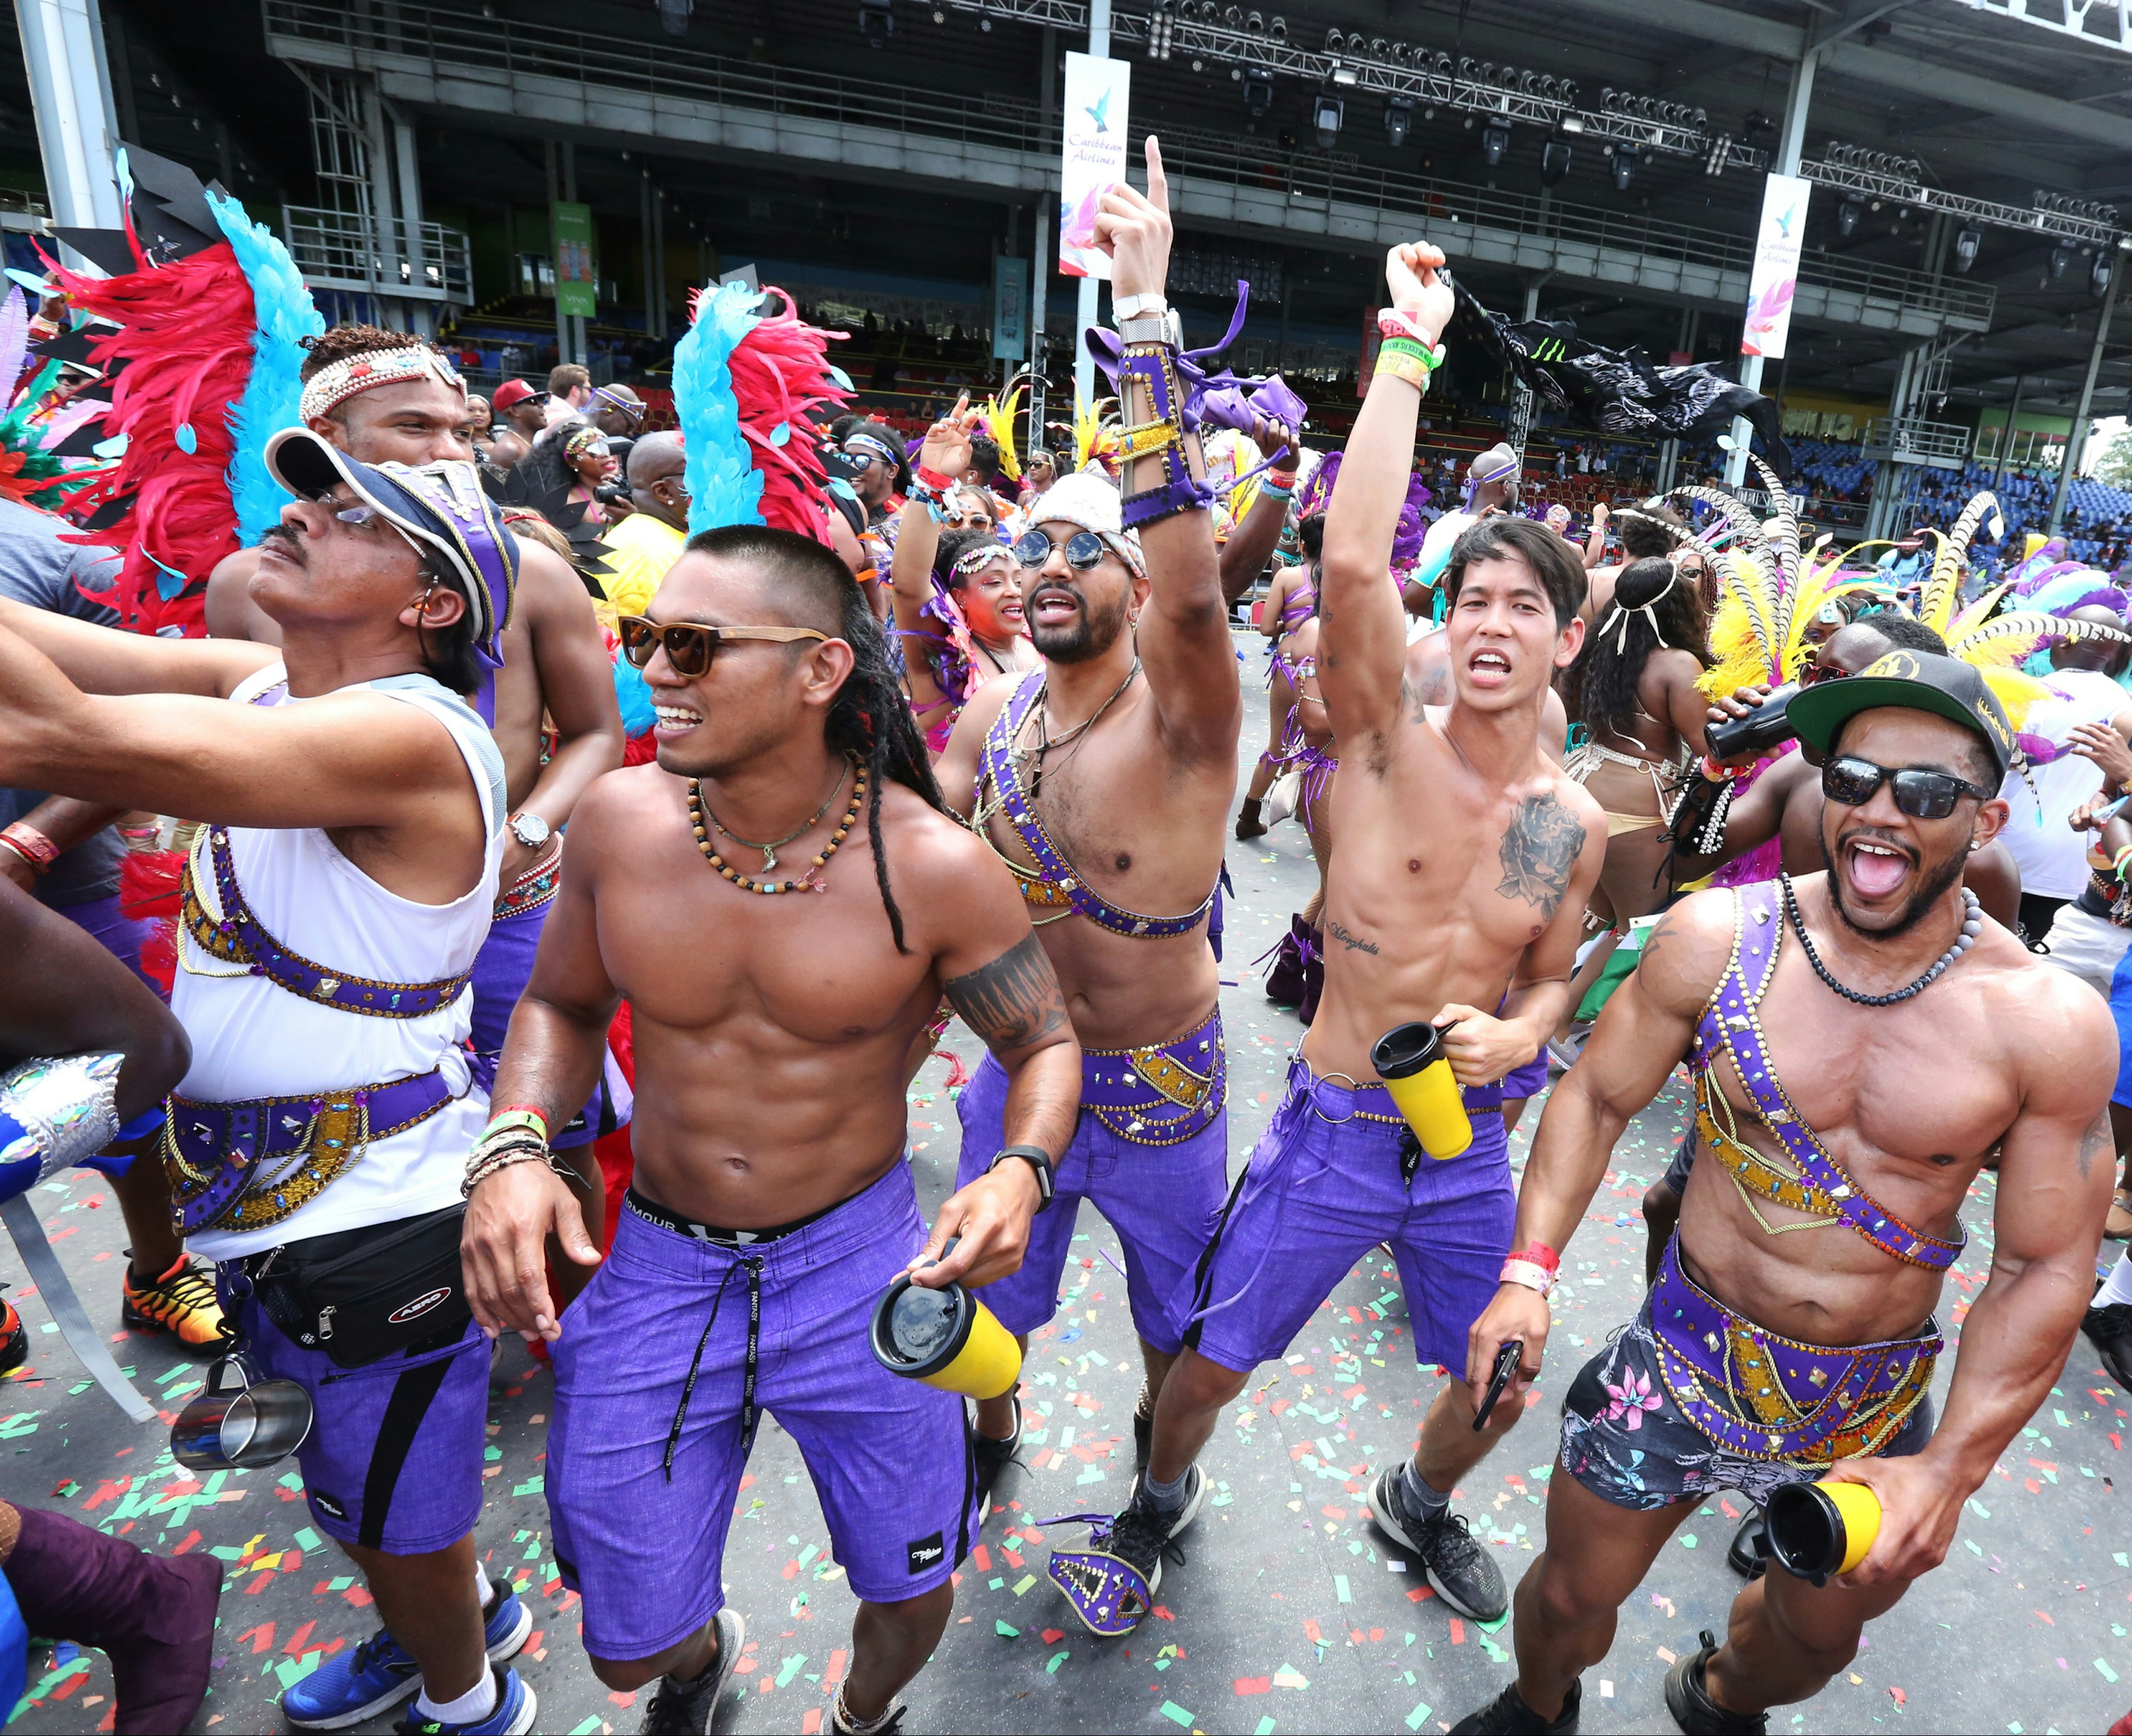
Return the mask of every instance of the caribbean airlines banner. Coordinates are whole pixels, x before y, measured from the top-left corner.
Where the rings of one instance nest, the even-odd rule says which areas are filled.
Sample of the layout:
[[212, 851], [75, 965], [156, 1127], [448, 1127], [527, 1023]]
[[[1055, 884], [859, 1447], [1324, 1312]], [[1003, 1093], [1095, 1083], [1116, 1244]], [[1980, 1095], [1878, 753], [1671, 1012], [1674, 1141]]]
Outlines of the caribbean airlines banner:
[[1741, 354], [1777, 359], [1784, 355], [1803, 244], [1804, 222], [1812, 184], [1803, 178], [1772, 174], [1767, 177], [1758, 239], [1750, 276], [1749, 303], [1743, 329]]
[[1066, 276], [1109, 278], [1110, 261], [1092, 246], [1095, 213], [1104, 190], [1124, 179], [1131, 63], [1070, 51], [1066, 55], [1059, 215], [1059, 271]]

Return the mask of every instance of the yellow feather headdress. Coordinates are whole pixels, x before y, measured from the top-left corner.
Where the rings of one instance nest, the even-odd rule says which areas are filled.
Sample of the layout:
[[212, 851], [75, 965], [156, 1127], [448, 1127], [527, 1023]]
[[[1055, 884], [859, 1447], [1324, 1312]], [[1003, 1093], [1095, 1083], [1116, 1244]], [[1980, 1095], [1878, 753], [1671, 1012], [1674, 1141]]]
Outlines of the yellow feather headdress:
[[1101, 460], [1107, 471], [1114, 469], [1119, 441], [1116, 429], [1107, 419], [1107, 412], [1115, 412], [1117, 405], [1116, 398], [1102, 398], [1093, 404], [1077, 400], [1073, 423], [1075, 470], [1086, 469], [1092, 460]]
[[1015, 439], [1015, 422], [1025, 384], [1018, 381], [1007, 394], [1003, 402], [996, 397], [988, 397], [979, 410], [980, 424], [999, 448], [1001, 472], [1011, 482], [1019, 482], [1021, 473]]

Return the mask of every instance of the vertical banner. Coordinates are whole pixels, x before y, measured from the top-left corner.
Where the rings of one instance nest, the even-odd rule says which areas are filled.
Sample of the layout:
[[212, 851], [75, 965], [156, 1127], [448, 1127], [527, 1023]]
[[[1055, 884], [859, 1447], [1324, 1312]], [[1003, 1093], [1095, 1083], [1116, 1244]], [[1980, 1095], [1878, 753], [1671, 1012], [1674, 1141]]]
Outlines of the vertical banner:
[[1029, 261], [1020, 258], [996, 255], [994, 261], [992, 356], [997, 360], [1020, 361], [1027, 352], [1029, 332]]
[[1358, 361], [1357, 396], [1358, 401], [1366, 399], [1374, 375], [1374, 371], [1382, 338], [1378, 323], [1381, 309], [1366, 306], [1362, 311], [1362, 327]]
[[1124, 178], [1131, 71], [1131, 63], [1071, 51], [1066, 54], [1059, 210], [1059, 271], [1064, 276], [1109, 278], [1110, 260], [1092, 247], [1095, 214], [1102, 192]]
[[559, 313], [564, 315], [590, 318], [595, 314], [595, 276], [593, 216], [588, 204], [559, 202], [552, 207], [555, 245], [555, 277]]
[[1750, 284], [1749, 302], [1743, 328], [1741, 354], [1777, 360], [1784, 355], [1803, 244], [1804, 222], [1812, 184], [1803, 178], [1773, 174], [1768, 176]]

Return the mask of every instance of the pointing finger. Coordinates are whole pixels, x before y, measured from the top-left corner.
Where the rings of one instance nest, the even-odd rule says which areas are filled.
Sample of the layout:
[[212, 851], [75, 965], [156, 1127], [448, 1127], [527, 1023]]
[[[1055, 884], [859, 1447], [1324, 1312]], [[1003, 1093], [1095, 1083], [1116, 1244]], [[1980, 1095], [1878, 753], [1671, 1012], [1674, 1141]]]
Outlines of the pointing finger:
[[1152, 204], [1166, 213], [1168, 210], [1167, 185], [1163, 168], [1158, 137], [1151, 132], [1145, 140], [1145, 156], [1149, 183], [1148, 199]]

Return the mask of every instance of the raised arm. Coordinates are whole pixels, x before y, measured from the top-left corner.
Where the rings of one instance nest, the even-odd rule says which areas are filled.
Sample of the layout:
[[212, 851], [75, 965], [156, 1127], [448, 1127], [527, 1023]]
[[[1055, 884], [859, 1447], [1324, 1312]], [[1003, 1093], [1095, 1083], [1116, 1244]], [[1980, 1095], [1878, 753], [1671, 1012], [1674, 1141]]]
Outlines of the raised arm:
[[1882, 1503], [1882, 1523], [1868, 1556], [1843, 1583], [1859, 1585], [1899, 1585], [1939, 1565], [1952, 1544], [1961, 1509], [2059, 1378], [2094, 1287], [2094, 1259], [2117, 1169], [2108, 1101], [2120, 1059], [2115, 1029], [2101, 1000], [2060, 974], [2030, 969], [2019, 1000], [2001, 1010], [2024, 1034], [2019, 1060], [2023, 1106], [2001, 1144], [1989, 1279], [1962, 1324], [1960, 1347], [1944, 1410], [1928, 1446], [1914, 1458], [1840, 1460], [1827, 1476], [1869, 1484]]
[[[1635, 972], [1611, 995], [1578, 1062], [1556, 1084], [1546, 1105], [1522, 1179], [1511, 1249], [1522, 1251], [1536, 1243], [1563, 1254], [1606, 1173], [1614, 1148], [1630, 1119], [1654, 1098], [1690, 1044], [1696, 1019], [1725, 968], [1732, 943], [1732, 894], [1721, 891], [1697, 894], [1671, 909], [1646, 941]], [[1470, 1331], [1467, 1379], [1486, 1384], [1502, 1343], [1522, 1340], [1521, 1387], [1538, 1374], [1551, 1320], [1546, 1299], [1533, 1288], [1506, 1281]]]
[[[932, 575], [941, 539], [940, 526], [928, 506], [915, 492], [902, 511], [891, 564], [892, 623], [903, 645], [906, 691], [915, 710], [925, 717], [948, 703], [923, 647], [942, 644], [942, 631], [921, 612], [934, 594]], [[960, 477], [972, 462], [970, 436], [979, 415], [969, 410], [968, 392], [962, 393], [951, 413], [929, 428], [917, 461], [918, 467], [943, 477]]]
[[[1319, 591], [1322, 635], [1321, 675], [1331, 725], [1345, 745], [1388, 731], [1400, 722], [1406, 617], [1399, 592], [1388, 577], [1393, 540], [1409, 487], [1422, 388], [1381, 363], [1352, 430], [1326, 517]], [[1410, 318], [1420, 341], [1433, 348], [1452, 315], [1453, 292], [1437, 275], [1445, 256], [1428, 243], [1394, 247], [1386, 256], [1385, 271], [1395, 311]]]
[[1296, 462], [1296, 437], [1279, 424], [1260, 423], [1254, 430], [1261, 450], [1270, 453], [1284, 445], [1289, 450], [1268, 472], [1243, 520], [1235, 525], [1217, 556], [1225, 612], [1254, 585], [1276, 549], [1287, 516]]
[[1582, 563], [1587, 573], [1603, 563], [1610, 510], [1606, 501], [1601, 501], [1594, 503], [1591, 526], [1582, 550]]
[[91, 623], [11, 602], [0, 601], [0, 631], [17, 636], [43, 654], [83, 693], [107, 695], [166, 693], [223, 698], [247, 677], [279, 658], [275, 647], [224, 640], [174, 640]]
[[521, 540], [521, 563], [516, 603], [526, 625], [546, 712], [555, 727], [557, 744], [517, 811], [538, 815], [557, 830], [566, 825], [590, 782], [622, 763], [624, 737], [610, 660], [591, 598], [571, 568], [560, 556], [527, 539]]
[[[551, 1129], [563, 1127], [589, 1096], [600, 1077], [606, 1035], [620, 996], [603, 962], [597, 933], [596, 889], [603, 863], [617, 842], [617, 828], [605, 818], [599, 793], [589, 793], [565, 838], [559, 888], [542, 933], [533, 973], [511, 1016], [491, 1098], [494, 1105], [538, 1105]], [[554, 1340], [561, 1334], [545, 1268], [546, 1238], [552, 1232], [570, 1259], [587, 1265], [598, 1261], [576, 1201], [559, 1176], [544, 1163], [513, 1163], [484, 1179], [470, 1194], [462, 1240], [463, 1275], [475, 1319], [490, 1338], [507, 1331]]]
[[[1137, 627], [1136, 643], [1163, 736], [1174, 755], [1193, 760], [1231, 760], [1242, 727], [1241, 688], [1209, 512], [1198, 506], [1150, 522], [1140, 533], [1152, 593]], [[1147, 196], [1120, 181], [1104, 193], [1095, 221], [1094, 243], [1112, 258], [1114, 296], [1163, 294], [1173, 235], [1158, 140], [1151, 133], [1146, 140]], [[1158, 423], [1152, 392], [1137, 375], [1120, 374], [1121, 408], [1127, 429]], [[1125, 462], [1121, 490], [1126, 497], [1162, 487], [1166, 455], [1159, 450]], [[1196, 432], [1179, 436], [1183, 459], [1193, 479], [1204, 480], [1204, 463]]]

